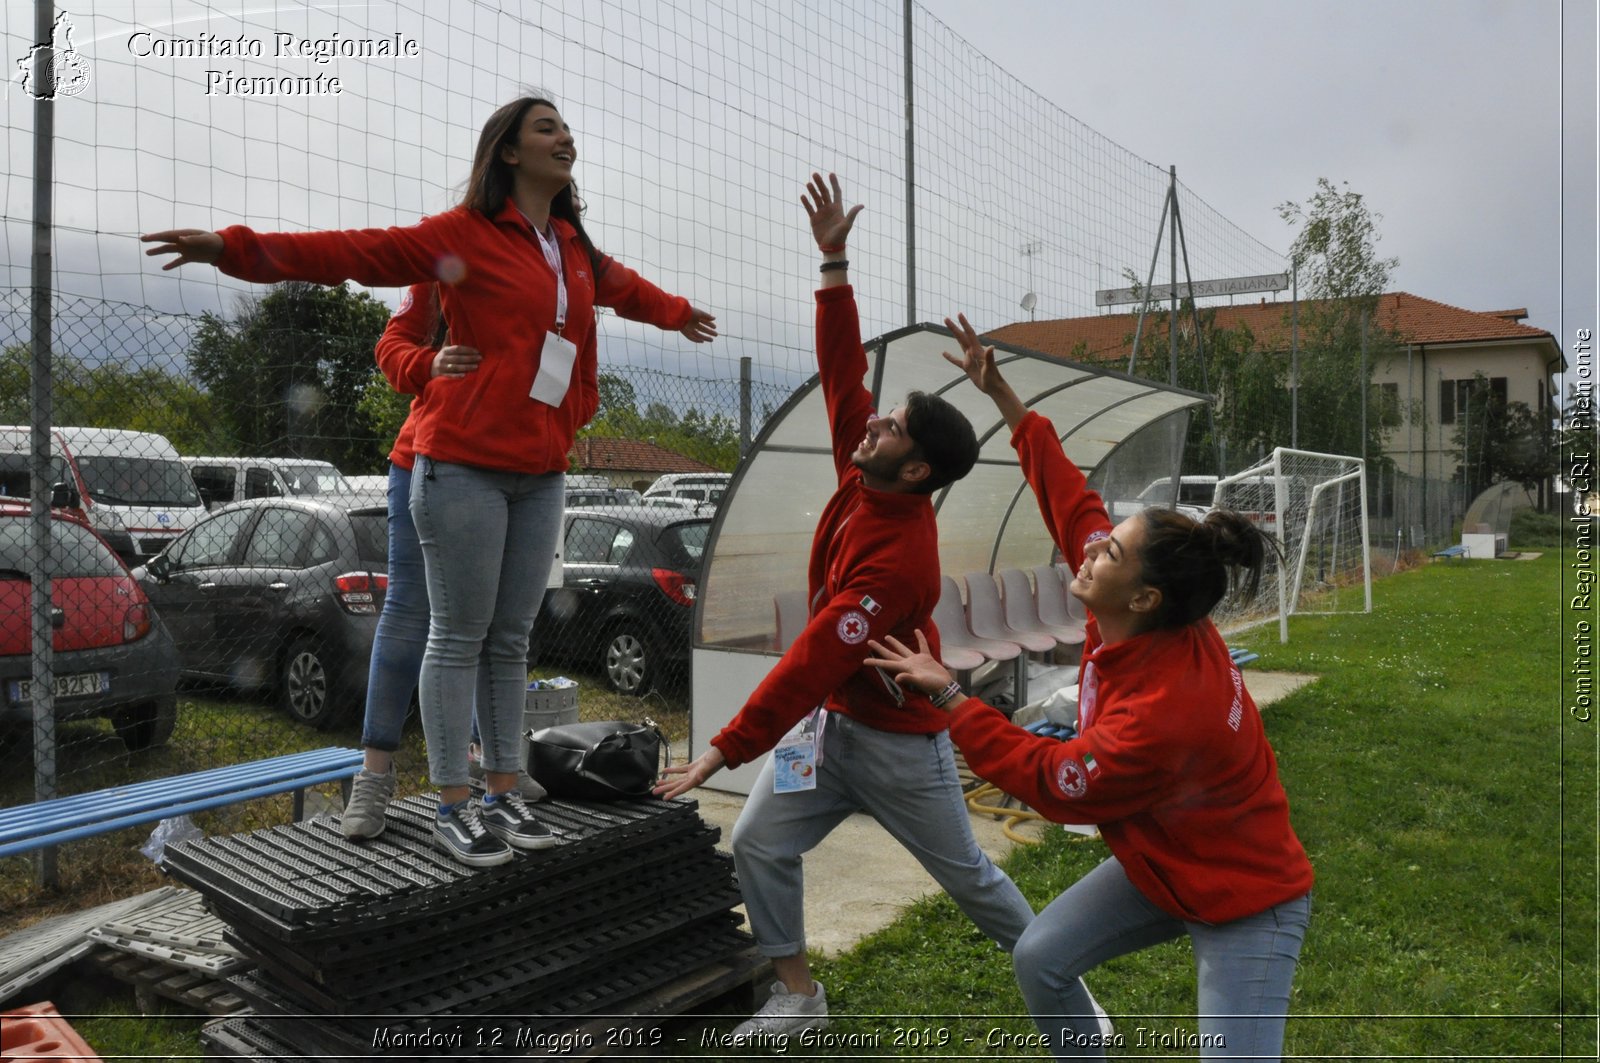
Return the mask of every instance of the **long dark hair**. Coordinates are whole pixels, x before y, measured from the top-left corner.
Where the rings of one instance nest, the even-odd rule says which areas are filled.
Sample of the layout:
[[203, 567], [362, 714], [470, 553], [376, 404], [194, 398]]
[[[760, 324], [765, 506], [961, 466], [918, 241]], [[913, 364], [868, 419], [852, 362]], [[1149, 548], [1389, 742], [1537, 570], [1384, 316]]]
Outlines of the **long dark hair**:
[[[470, 208], [492, 218], [501, 210], [513, 187], [511, 168], [501, 157], [501, 148], [515, 143], [526, 113], [534, 106], [542, 105], [557, 109], [552, 100], [532, 95], [521, 97], [497, 109], [486, 122], [481, 131], [461, 206]], [[586, 232], [581, 219], [584, 209], [575, 182], [571, 182], [551, 200], [550, 214], [565, 221], [573, 227], [580, 244], [590, 259], [593, 275], [597, 280], [601, 269], [601, 255]]]
[[1205, 616], [1242, 577], [1247, 594], [1254, 595], [1269, 551], [1282, 557], [1277, 541], [1242, 514], [1231, 510], [1212, 510], [1199, 522], [1173, 510], [1154, 508], [1143, 511], [1145, 540], [1140, 552], [1142, 582], [1161, 591], [1162, 599], [1154, 619], [1157, 628], [1179, 628]]

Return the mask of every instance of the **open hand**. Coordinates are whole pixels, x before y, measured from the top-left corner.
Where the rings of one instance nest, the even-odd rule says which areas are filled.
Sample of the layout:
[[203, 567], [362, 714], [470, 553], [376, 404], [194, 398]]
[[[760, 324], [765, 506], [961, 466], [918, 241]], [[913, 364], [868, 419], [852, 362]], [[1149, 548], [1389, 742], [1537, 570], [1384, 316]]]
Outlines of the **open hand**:
[[963, 355], [959, 358], [947, 352], [942, 352], [944, 358], [961, 370], [984, 394], [992, 394], [1004, 382], [995, 363], [994, 348], [981, 343], [976, 332], [963, 314], [959, 314], [957, 323], [946, 317], [943, 322], [961, 345]]
[[715, 324], [716, 318], [711, 314], [698, 308], [691, 307], [691, 317], [689, 323], [680, 330], [681, 334], [693, 342], [698, 343], [707, 342], [717, 337], [718, 333]]
[[952, 677], [942, 664], [932, 656], [927, 639], [920, 628], [915, 630], [918, 647], [915, 652], [892, 636], [886, 636], [882, 643], [870, 639], [868, 645], [878, 655], [864, 660], [865, 666], [881, 668], [902, 686], [929, 696], [943, 691], [951, 681]]
[[865, 205], [858, 204], [845, 211], [840, 183], [835, 173], [829, 175], [828, 183], [816, 172], [807, 184], [808, 195], [802, 195], [802, 203], [809, 216], [814, 237], [818, 247], [840, 247], [846, 244], [856, 217]]
[[670, 766], [663, 769], [661, 780], [653, 787], [653, 793], [663, 799], [672, 799], [702, 784], [725, 765], [725, 759], [720, 750], [713, 746], [694, 760], [682, 765]]
[[173, 260], [162, 265], [163, 270], [169, 270], [191, 262], [213, 265], [221, 259], [224, 243], [219, 233], [196, 229], [176, 229], [141, 235], [142, 242], [159, 244], [145, 252], [149, 256], [172, 254], [178, 256]]

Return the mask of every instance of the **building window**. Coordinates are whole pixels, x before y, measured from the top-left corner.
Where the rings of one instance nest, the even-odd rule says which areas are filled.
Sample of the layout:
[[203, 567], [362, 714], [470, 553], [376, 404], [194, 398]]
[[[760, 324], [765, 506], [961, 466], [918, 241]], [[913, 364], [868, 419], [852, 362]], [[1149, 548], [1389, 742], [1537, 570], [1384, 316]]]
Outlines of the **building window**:
[[1382, 382], [1373, 385], [1371, 393], [1371, 408], [1376, 416], [1379, 426], [1385, 428], [1398, 427], [1402, 421], [1398, 382]]
[[1476, 377], [1451, 380], [1440, 380], [1440, 424], [1452, 424], [1465, 417], [1473, 388], [1482, 380], [1502, 407], [1506, 404], [1508, 396], [1507, 377], [1481, 378]]

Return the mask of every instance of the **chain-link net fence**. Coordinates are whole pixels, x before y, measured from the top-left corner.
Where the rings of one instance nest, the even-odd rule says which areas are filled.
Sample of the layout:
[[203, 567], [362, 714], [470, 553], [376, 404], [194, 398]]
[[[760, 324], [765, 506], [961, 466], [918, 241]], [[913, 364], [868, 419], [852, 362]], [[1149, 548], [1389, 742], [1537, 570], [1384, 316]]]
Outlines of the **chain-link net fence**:
[[[44, 480], [139, 574], [124, 585], [127, 610], [147, 602], [150, 646], [170, 637], [163, 667], [96, 667], [56, 654], [59, 788], [65, 793], [335, 743], [357, 745], [372, 627], [386, 597], [382, 489], [351, 495], [339, 478], [378, 476], [408, 407], [373, 369], [373, 345], [399, 293], [290, 284], [258, 289], [195, 265], [165, 273], [140, 257], [137, 234], [188, 225], [298, 231], [406, 225], [457, 203], [479, 128], [490, 111], [527, 90], [548, 87], [579, 140], [587, 225], [598, 245], [654, 282], [718, 314], [718, 342], [698, 345], [603, 312], [598, 321], [601, 405], [588, 438], [653, 445], [687, 466], [611, 443], [581, 451], [575, 472], [627, 490], [666, 471], [733, 468], [746, 423], [753, 432], [812, 371], [812, 244], [796, 199], [812, 170], [838, 170], [850, 199], [870, 205], [851, 242], [865, 335], [963, 310], [984, 329], [1015, 319], [1021, 296], [1046, 317], [1093, 312], [1093, 293], [1147, 260], [1171, 177], [1010, 78], [921, 8], [887, 0], [634, 5], [614, 1], [271, 8], [248, 12], [203, 2], [76, 5], [50, 46], [77, 55], [93, 79], [54, 105], [55, 215], [49, 364], [56, 445]], [[637, 713], [600, 695], [632, 683], [649, 712], [678, 711], [671, 662], [693, 581], [696, 510], [682, 510], [683, 529], [598, 519], [566, 530], [571, 562], [546, 611], [570, 617], [536, 652], [537, 671], [572, 671], [586, 717]], [[34, 427], [30, 275], [33, 107], [8, 111], [8, 153], [0, 172], [0, 387], [0, 487], [25, 498], [25, 437]], [[84, 698], [121, 694], [134, 673], [160, 675], [176, 661], [172, 737], [130, 758], [125, 740]], [[1284, 260], [1182, 188], [1198, 275], [1239, 276], [1279, 271]], [[29, 722], [38, 692], [13, 686], [34, 673], [31, 654], [8, 654], [0, 753], [5, 805], [31, 800]], [[573, 566], [612, 567], [615, 585], [639, 591], [630, 608], [579, 616], [596, 592]], [[40, 45], [26, 4], [0, 12], [8, 58]], [[420, 735], [413, 723], [404, 732], [401, 787], [424, 785]], [[228, 814], [281, 820], [288, 800]], [[221, 57], [201, 45], [226, 39], [249, 47]], [[327, 53], [276, 48], [284, 37]]]

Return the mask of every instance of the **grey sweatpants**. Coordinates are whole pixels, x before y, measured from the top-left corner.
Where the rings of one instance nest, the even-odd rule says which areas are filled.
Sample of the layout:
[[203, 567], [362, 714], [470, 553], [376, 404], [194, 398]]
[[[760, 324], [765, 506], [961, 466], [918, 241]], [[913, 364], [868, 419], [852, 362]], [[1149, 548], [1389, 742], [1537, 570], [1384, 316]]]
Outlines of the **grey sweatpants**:
[[770, 957], [792, 956], [805, 951], [802, 858], [851, 813], [865, 810], [907, 849], [984, 933], [1009, 953], [1034, 916], [1030, 905], [1007, 875], [979, 848], [973, 835], [948, 734], [910, 735], [879, 731], [838, 713], [829, 713], [823, 736], [823, 754], [815, 790], [773, 794], [773, 761], [769, 756], [733, 830], [731, 844], [749, 919], [761, 953]]

